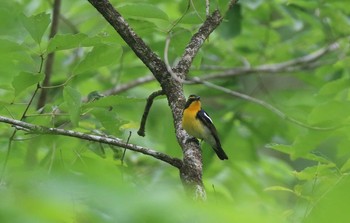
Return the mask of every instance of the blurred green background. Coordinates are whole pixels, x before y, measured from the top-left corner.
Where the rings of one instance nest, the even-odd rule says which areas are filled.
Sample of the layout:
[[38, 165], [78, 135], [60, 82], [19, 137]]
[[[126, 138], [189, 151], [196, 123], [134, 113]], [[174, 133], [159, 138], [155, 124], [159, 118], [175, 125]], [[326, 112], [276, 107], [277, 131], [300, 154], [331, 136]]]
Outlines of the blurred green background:
[[[234, 68], [244, 69], [280, 63], [311, 54], [334, 43], [335, 48], [317, 59], [279, 72], [254, 70], [249, 74], [241, 74], [224, 78], [211, 78], [211, 82], [265, 101], [283, 112], [285, 119], [257, 104], [231, 96], [203, 85], [184, 85], [185, 95], [196, 94], [201, 96], [204, 108], [214, 120], [229, 160], [220, 161], [206, 143], [201, 144], [203, 151], [203, 178], [208, 198], [206, 202], [195, 202], [184, 193], [177, 169], [151, 157], [127, 150], [122, 162], [123, 149], [80, 140], [62, 136], [38, 135], [17, 131], [12, 140], [13, 129], [9, 124], [0, 123], [0, 158], [1, 166], [0, 199], [0, 222], [227, 222], [345, 222], [350, 218], [347, 208], [349, 199], [350, 141], [349, 121], [350, 116], [349, 71], [350, 3], [343, 1], [303, 0], [242, 0], [227, 13], [221, 25], [205, 43], [196, 57], [188, 77], [212, 77]], [[130, 142], [182, 159], [182, 153], [175, 137], [171, 113], [165, 97], [155, 100], [146, 127], [146, 137], [140, 137], [136, 134], [147, 96], [160, 88], [156, 81], [150, 81], [121, 92], [116, 96], [106, 96], [103, 105], [89, 104], [84, 99], [93, 92], [104, 92], [131, 82], [138, 78], [151, 75], [149, 71], [109, 25], [87, 1], [62, 1], [57, 35], [52, 39], [48, 38], [52, 17], [53, 1], [43, 0], [3, 1], [0, 10], [0, 115], [16, 119], [20, 119], [35, 91], [37, 82], [43, 80], [45, 63], [48, 53], [55, 53], [50, 89], [45, 106], [39, 112], [37, 108], [39, 90], [26, 115], [25, 121], [35, 124], [74, 130], [87, 133], [112, 135], [126, 141], [131, 131]], [[166, 36], [170, 30], [172, 35], [168, 56], [171, 64], [176, 63], [190, 39], [205, 19], [205, 1], [186, 1], [136, 0], [114, 1], [112, 3], [150, 47], [163, 59]], [[226, 11], [227, 1], [210, 1], [210, 10]], [[303, 127], [287, 120], [296, 119], [308, 127]], [[333, 128], [329, 130], [313, 130], [312, 127]]]

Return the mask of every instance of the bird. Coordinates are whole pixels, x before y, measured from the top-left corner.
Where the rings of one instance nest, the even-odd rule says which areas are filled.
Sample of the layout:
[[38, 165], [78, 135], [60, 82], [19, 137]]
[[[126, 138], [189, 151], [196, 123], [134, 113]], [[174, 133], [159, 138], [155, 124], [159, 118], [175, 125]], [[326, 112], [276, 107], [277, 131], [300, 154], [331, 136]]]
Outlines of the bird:
[[228, 159], [228, 157], [222, 148], [220, 140], [216, 129], [211, 118], [209, 116], [201, 107], [200, 96], [192, 94], [188, 98], [183, 111], [182, 122], [182, 126], [185, 131], [190, 135], [196, 138], [203, 140], [211, 146], [219, 158], [219, 159], [224, 160]]

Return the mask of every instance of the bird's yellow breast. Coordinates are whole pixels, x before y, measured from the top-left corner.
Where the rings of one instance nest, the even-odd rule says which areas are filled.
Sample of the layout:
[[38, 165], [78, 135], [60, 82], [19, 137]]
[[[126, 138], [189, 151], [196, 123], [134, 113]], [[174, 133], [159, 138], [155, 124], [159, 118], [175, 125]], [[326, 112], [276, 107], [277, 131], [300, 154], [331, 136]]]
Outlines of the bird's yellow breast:
[[185, 129], [188, 134], [195, 137], [201, 139], [205, 139], [206, 129], [205, 127], [200, 120], [196, 118], [197, 112], [201, 109], [201, 105], [199, 101], [194, 101], [196, 102], [191, 103], [191, 105], [185, 109], [183, 113], [182, 124], [183, 129]]

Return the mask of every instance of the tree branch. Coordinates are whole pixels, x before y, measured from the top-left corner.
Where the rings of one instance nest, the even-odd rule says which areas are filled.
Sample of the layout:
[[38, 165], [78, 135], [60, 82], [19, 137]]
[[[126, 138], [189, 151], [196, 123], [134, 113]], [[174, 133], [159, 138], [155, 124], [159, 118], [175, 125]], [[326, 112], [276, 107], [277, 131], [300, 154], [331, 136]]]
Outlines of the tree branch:
[[[210, 74], [199, 77], [201, 81], [225, 78], [236, 76], [249, 74], [264, 73], [272, 74], [276, 73], [287, 72], [293, 72], [298, 71], [302, 69], [313, 69], [319, 66], [324, 64], [319, 62], [320, 59], [329, 53], [339, 49], [339, 44], [336, 42], [329, 45], [307, 55], [294, 59], [274, 64], [266, 64], [254, 67], [243, 67], [227, 69], [223, 69], [222, 67], [210, 67], [207, 69], [216, 70], [223, 70], [222, 72], [214, 74]], [[103, 92], [104, 95], [114, 95], [128, 90], [132, 88], [152, 81], [155, 79], [153, 75], [147, 75], [142, 77], [141, 77], [127, 83], [116, 86], [116, 87]], [[191, 79], [188, 80], [191, 81]]]
[[[223, 70], [222, 72], [214, 74], [210, 74], [199, 77], [201, 81], [225, 78], [236, 76], [249, 74], [264, 73], [272, 74], [276, 73], [287, 72], [293, 72], [298, 71], [302, 69], [313, 69], [319, 66], [324, 64], [319, 62], [320, 59], [329, 53], [339, 49], [339, 43], [333, 43], [307, 55], [291, 60], [285, 61], [280, 63], [272, 64], [266, 64], [254, 67], [243, 67], [228, 69], [224, 69], [221, 67], [210, 67], [207, 69], [216, 70]], [[114, 95], [128, 90], [132, 88], [155, 80], [154, 75], [147, 75], [124, 84], [119, 85], [102, 93], [105, 95]], [[191, 78], [187, 81], [191, 82]]]
[[[132, 29], [121, 15], [107, 0], [88, 0], [104, 17], [108, 21], [146, 66], [148, 67], [160, 84], [167, 98], [172, 112], [177, 140], [183, 151], [183, 164], [180, 169], [180, 174], [182, 182], [197, 196], [204, 200], [206, 196], [202, 180], [202, 167], [201, 152], [198, 144], [187, 141], [189, 137], [183, 129], [181, 123], [182, 117], [182, 113], [185, 103], [185, 99], [182, 84], [175, 80], [168, 71], [166, 65], [157, 54], [152, 51], [144, 42]], [[212, 15], [208, 17], [199, 30], [192, 38], [186, 48], [184, 53], [177, 66], [172, 69], [182, 80], [186, 76], [193, 60], [198, 51], [208, 37], [222, 21], [222, 16], [217, 9]], [[231, 0], [229, 6], [235, 5], [236, 0]]]
[[[50, 39], [54, 37], [56, 34], [58, 30], [58, 26], [59, 18], [60, 14], [61, 0], [54, 0], [53, 8], [53, 12], [51, 28], [49, 36]], [[42, 84], [44, 87], [50, 85], [51, 76], [52, 72], [55, 54], [56, 53], [52, 52], [48, 54], [45, 66], [45, 77]], [[41, 92], [38, 100], [37, 109], [41, 108], [45, 105], [48, 91], [48, 89], [42, 87]]]
[[[181, 76], [182, 80], [187, 74], [194, 58], [197, 54], [204, 42], [209, 36], [219, 25], [222, 22], [224, 15], [222, 15], [220, 11], [217, 9], [212, 14], [208, 16], [207, 14], [207, 17], [204, 23], [202, 24], [197, 33], [194, 34], [185, 49], [185, 51], [177, 65], [174, 68], [175, 73], [179, 73], [184, 75]], [[231, 0], [228, 5], [228, 8], [230, 8], [237, 3], [237, 0]]]
[[127, 143], [118, 138], [102, 136], [87, 134], [70, 130], [66, 130], [57, 128], [50, 128], [42, 126], [36, 125], [21, 121], [12, 119], [0, 115], [0, 122], [10, 124], [20, 130], [27, 131], [34, 134], [42, 134], [59, 135], [71, 137], [96, 142], [107, 144], [120, 147], [127, 149], [144, 154], [165, 162], [179, 169], [182, 167], [182, 162], [180, 159], [171, 157], [163, 153], [150, 149], [133, 144]]
[[185, 51], [177, 65], [174, 68], [174, 72], [177, 73], [181, 73], [183, 76], [180, 78], [184, 79], [184, 76], [187, 75], [191, 65], [194, 58], [197, 54], [204, 42], [209, 36], [217, 27], [221, 22], [223, 18], [219, 10], [215, 10], [213, 14], [207, 17], [207, 18], [203, 24], [199, 29], [197, 33], [194, 34], [185, 49]]
[[294, 59], [279, 63], [273, 64], [266, 64], [255, 67], [244, 67], [229, 69], [216, 74], [211, 74], [203, 76], [199, 79], [203, 80], [207, 80], [221, 78], [226, 78], [234, 76], [249, 74], [258, 73], [268, 73], [291, 72], [303, 69], [311, 69], [321, 65], [316, 63], [318, 60], [327, 54], [336, 50], [339, 49], [339, 44], [336, 42], [329, 45], [307, 55]]
[[116, 9], [112, 6], [108, 0], [88, 0], [101, 14], [112, 26], [140, 59], [150, 70], [159, 82], [162, 83], [163, 77], [167, 72], [164, 62], [160, 58], [157, 54], [153, 52], [149, 46], [136, 34], [126, 21]]
[[147, 102], [144, 111], [141, 121], [140, 127], [138, 131], [137, 130], [138, 135], [144, 137], [145, 135], [145, 127], [148, 115], [151, 107], [153, 103], [153, 101], [157, 96], [164, 95], [164, 91], [163, 90], [159, 90], [159, 91], [154, 92], [147, 98]]
[[154, 77], [153, 75], [147, 75], [142, 77], [141, 77], [127, 83], [119, 85], [102, 93], [102, 94], [107, 96], [108, 95], [115, 95], [122, 92], [126, 91], [132, 88], [143, 84], [148, 83], [156, 79]]
[[277, 115], [283, 119], [300, 126], [306, 128], [313, 130], [322, 131], [331, 131], [344, 126], [342, 125], [327, 127], [312, 126], [304, 123], [289, 116], [277, 108], [270, 104], [264, 101], [250, 96], [236, 91], [233, 91], [229, 89], [212, 83], [207, 81], [203, 81], [198, 78], [194, 78], [194, 82], [202, 84], [210, 88], [218, 90], [230, 95], [236, 97], [252, 102], [261, 106], [269, 110]]

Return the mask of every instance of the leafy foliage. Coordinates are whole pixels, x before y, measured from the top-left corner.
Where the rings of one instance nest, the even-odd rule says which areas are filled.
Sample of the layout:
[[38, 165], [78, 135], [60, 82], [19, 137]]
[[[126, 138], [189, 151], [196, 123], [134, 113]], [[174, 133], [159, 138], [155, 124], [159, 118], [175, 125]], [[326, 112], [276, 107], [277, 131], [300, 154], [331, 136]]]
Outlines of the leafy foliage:
[[[176, 169], [152, 158], [133, 152], [121, 149], [61, 136], [35, 135], [17, 131], [13, 141], [9, 140], [13, 131], [7, 124], [0, 124], [0, 161], [6, 164], [0, 183], [0, 222], [7, 222], [215, 222], [345, 222], [350, 217], [345, 208], [349, 199], [350, 142], [349, 83], [349, 5], [346, 1], [296, 0], [251, 1], [240, 1], [240, 6], [230, 10], [219, 28], [212, 34], [195, 59], [189, 77], [219, 74], [227, 69], [280, 63], [307, 55], [335, 42], [338, 48], [327, 52], [321, 57], [292, 71], [254, 73], [234, 76], [224, 79], [216, 78], [211, 81], [224, 87], [245, 93], [270, 103], [289, 117], [300, 121], [304, 127], [283, 119], [260, 105], [236, 98], [203, 85], [184, 85], [186, 95], [194, 93], [201, 96], [204, 108], [214, 120], [229, 160], [225, 162], [218, 160], [208, 145], [202, 143], [204, 167], [203, 177], [209, 201], [201, 205], [186, 198]], [[149, 74], [148, 70], [110, 26], [87, 1], [63, 1], [59, 23], [59, 34], [48, 40], [48, 28], [51, 23], [51, 5], [44, 1], [23, 0], [18, 2], [5, 1], [0, 9], [0, 74], [0, 116], [18, 118], [22, 116], [38, 83], [43, 80], [45, 62], [49, 53], [56, 53], [46, 106], [38, 111], [35, 106], [39, 98], [35, 96], [24, 121], [49, 127], [57, 127], [91, 133], [114, 136], [180, 158], [182, 155], [174, 134], [172, 119], [166, 100], [156, 100], [149, 114], [145, 139], [136, 135], [147, 95], [160, 89], [155, 81], [131, 88], [114, 96], [94, 97], [89, 103], [86, 98], [93, 92], [103, 92]], [[176, 63], [191, 37], [206, 18], [206, 11], [204, 1], [167, 1], [153, 0], [129, 1], [111, 1], [133, 28], [160, 57], [164, 57], [164, 48], [167, 35], [171, 31], [171, 41], [168, 54], [171, 64]], [[227, 0], [210, 1], [210, 13], [217, 9], [226, 10]], [[311, 127], [318, 127], [325, 130], [316, 130]]]
[[33, 39], [34, 40], [39, 44], [40, 44], [43, 36], [50, 23], [50, 15], [45, 13], [41, 13], [36, 15], [28, 17], [27, 17], [24, 15], [21, 16], [21, 20], [23, 25], [25, 28], [29, 33]]

